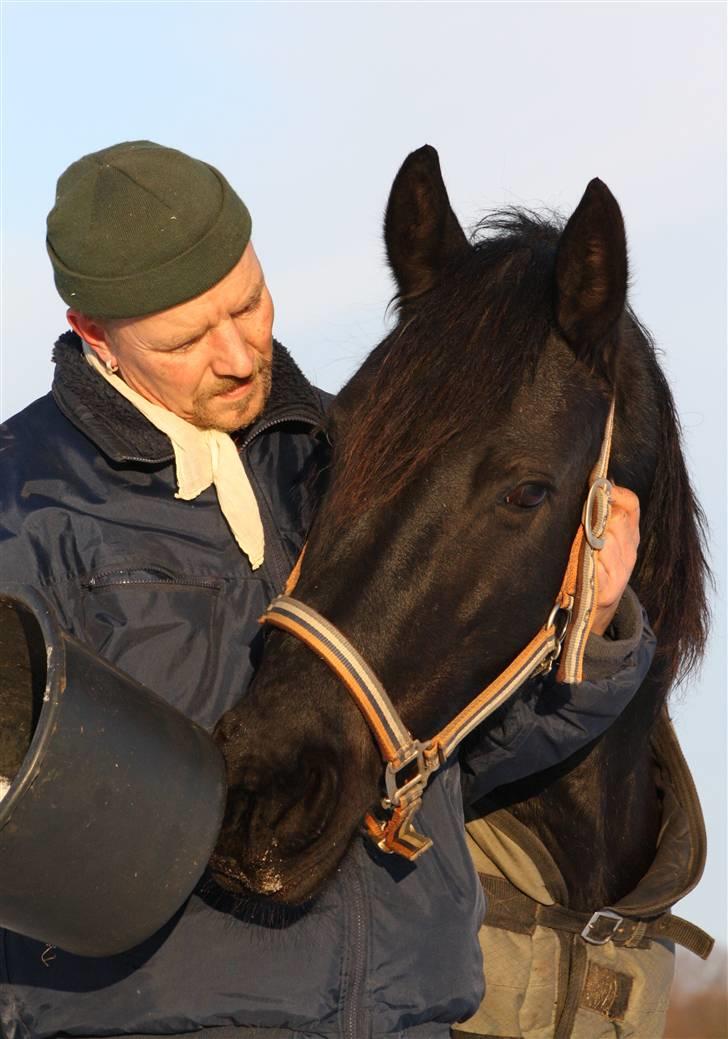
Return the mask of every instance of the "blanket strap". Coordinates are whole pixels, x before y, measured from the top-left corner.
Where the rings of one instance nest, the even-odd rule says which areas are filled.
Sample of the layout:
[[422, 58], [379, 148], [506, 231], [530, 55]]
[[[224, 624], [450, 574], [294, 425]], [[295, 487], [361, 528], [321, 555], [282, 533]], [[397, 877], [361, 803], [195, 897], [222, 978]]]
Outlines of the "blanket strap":
[[592, 913], [568, 909], [559, 905], [545, 905], [526, 895], [505, 878], [483, 874], [479, 874], [482, 887], [489, 899], [485, 925], [523, 934], [532, 934], [538, 926], [581, 936], [589, 944], [601, 945], [609, 942], [631, 948], [648, 948], [653, 940], [669, 940], [681, 945], [703, 959], [708, 959], [715, 941], [698, 926], [670, 913], [664, 913], [652, 918], [629, 918], [620, 914], [617, 908], [605, 908]]

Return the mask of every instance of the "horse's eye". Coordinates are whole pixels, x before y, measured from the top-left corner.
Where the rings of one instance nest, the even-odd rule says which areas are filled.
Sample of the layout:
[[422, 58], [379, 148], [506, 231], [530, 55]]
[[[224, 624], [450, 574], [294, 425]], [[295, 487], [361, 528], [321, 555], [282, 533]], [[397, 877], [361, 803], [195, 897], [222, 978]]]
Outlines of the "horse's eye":
[[517, 487], [506, 496], [505, 501], [508, 504], [527, 509], [534, 508], [542, 504], [547, 495], [547, 488], [545, 485], [536, 483], [525, 483]]

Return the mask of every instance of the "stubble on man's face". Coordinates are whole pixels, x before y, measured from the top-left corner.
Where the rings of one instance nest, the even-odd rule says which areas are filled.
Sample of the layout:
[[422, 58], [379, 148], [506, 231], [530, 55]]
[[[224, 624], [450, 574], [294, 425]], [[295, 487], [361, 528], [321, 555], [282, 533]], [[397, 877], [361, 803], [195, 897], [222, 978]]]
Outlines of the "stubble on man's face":
[[[216, 380], [215, 386], [196, 396], [193, 402], [190, 422], [201, 429], [214, 429], [229, 433], [251, 426], [261, 416], [270, 395], [272, 383], [272, 359], [255, 354], [255, 370], [248, 379], [242, 380], [229, 376]], [[241, 390], [244, 386], [248, 387], [247, 392], [238, 400], [226, 400], [224, 395]]]

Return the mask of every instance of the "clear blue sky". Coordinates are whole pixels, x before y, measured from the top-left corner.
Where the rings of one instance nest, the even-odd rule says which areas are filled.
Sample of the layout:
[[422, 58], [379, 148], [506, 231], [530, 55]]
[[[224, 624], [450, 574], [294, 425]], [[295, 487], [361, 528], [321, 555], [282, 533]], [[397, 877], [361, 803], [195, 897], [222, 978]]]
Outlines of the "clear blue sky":
[[380, 337], [391, 287], [382, 259], [381, 218], [391, 180], [407, 152], [427, 141], [438, 148], [454, 207], [464, 224], [472, 224], [488, 207], [521, 203], [570, 211], [593, 175], [606, 181], [623, 206], [630, 244], [633, 306], [658, 340], [682, 418], [688, 459], [712, 529], [711, 551], [718, 584], [712, 645], [701, 677], [674, 700], [678, 729], [704, 801], [711, 846], [706, 879], [678, 910], [726, 941], [725, 349], [726, 345], [725, 6], [717, 3], [501, 4], [117, 3], [5, 2], [2, 49], [2, 356], [0, 410], [9, 416], [48, 388], [52, 340], [66, 326], [44, 251], [44, 223], [58, 174], [78, 156], [123, 139], [148, 138], [181, 148], [220, 167], [253, 210], [255, 241], [277, 304], [276, 330], [314, 381], [335, 390]]

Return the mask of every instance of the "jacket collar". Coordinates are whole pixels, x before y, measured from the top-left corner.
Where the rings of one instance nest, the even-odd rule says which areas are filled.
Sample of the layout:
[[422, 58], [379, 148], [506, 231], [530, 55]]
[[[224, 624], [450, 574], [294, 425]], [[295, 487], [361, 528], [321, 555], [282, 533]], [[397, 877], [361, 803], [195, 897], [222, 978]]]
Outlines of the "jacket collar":
[[[97, 375], [84, 359], [80, 338], [73, 332], [65, 332], [56, 342], [52, 356], [56, 366], [52, 389], [53, 397], [64, 415], [108, 457], [115, 462], [167, 463], [173, 459], [173, 452], [168, 437], [157, 429], [128, 401]], [[321, 393], [310, 384], [285, 348], [274, 339], [271, 393], [263, 412], [256, 422], [232, 435], [237, 443], [248, 444], [261, 431], [285, 421], [295, 420], [308, 423], [313, 427], [322, 425], [324, 420], [324, 402]]]

